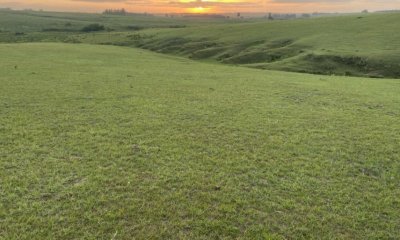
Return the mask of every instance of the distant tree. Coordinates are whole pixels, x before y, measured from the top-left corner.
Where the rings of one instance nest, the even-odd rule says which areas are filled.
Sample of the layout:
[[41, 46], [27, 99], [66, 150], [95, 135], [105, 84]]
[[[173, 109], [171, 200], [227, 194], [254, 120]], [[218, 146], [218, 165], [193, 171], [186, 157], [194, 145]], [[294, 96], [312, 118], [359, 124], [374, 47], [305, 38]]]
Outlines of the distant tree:
[[369, 12], [367, 9], [366, 9], [361, 12], [365, 14]]
[[240, 18], [241, 17], [241, 13], [239, 11], [237, 14], [237, 18]]
[[271, 12], [270, 14], [269, 12], [268, 17], [269, 20], [274, 20], [274, 19]]

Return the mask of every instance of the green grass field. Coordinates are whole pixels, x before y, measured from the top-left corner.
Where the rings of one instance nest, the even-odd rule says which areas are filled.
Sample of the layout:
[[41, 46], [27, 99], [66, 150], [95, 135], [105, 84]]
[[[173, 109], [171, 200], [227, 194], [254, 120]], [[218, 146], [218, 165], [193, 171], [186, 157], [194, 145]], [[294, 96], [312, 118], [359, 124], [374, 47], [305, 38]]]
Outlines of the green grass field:
[[0, 32], [25, 32], [23, 33], [40, 32], [44, 31], [47, 32], [71, 32], [78, 31], [84, 26], [95, 23], [103, 24], [111, 30], [127, 31], [137, 28], [167, 28], [181, 26], [191, 26], [195, 25], [217, 23], [226, 21], [219, 19], [195, 19], [187, 18], [183, 19], [175, 18], [168, 18], [156, 16], [140, 14], [124, 16], [84, 13], [43, 12], [33, 11], [19, 11], [1, 10], [0, 8]]
[[263, 70], [209, 63], [203, 63], [126, 47], [52, 43], [0, 44], [0, 208], [0, 239], [385, 239], [397, 239], [400, 235], [400, 124], [400, 84], [398, 80], [313, 75]]

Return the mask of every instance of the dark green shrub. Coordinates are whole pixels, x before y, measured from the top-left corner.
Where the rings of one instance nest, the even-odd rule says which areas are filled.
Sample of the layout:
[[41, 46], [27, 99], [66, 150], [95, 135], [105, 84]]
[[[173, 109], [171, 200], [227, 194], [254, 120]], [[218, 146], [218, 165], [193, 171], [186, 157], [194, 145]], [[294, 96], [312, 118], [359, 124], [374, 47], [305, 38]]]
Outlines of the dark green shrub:
[[106, 28], [102, 25], [98, 24], [92, 24], [88, 25], [84, 27], [83, 27], [81, 31], [86, 32], [102, 31], [106, 30], [104, 29]]

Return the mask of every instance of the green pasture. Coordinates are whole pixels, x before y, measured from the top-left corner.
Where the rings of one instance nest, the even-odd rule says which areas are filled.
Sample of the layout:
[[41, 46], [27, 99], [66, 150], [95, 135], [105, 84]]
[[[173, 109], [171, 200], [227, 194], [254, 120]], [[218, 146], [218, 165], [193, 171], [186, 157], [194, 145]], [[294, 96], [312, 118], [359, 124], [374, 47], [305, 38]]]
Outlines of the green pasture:
[[[264, 70], [195, 61], [186, 58], [159, 54], [129, 47], [55, 43], [0, 44], [0, 239], [396, 239], [400, 234], [400, 93], [399, 80], [315, 75]], [[394, 43], [376, 47], [389, 48], [399, 43]], [[307, 42], [306, 37], [298, 35], [300, 42]], [[280, 23], [269, 23], [265, 26], [274, 26]], [[288, 21], [284, 25], [295, 24]]]

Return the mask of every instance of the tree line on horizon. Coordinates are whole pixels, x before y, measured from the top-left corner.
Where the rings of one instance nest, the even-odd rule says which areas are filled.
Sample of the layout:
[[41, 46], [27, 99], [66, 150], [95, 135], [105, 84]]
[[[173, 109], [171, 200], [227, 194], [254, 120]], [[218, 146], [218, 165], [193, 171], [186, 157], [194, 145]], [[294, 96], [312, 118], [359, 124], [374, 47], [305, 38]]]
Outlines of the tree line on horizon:
[[123, 8], [121, 9], [106, 9], [103, 13], [103, 14], [116, 15], [126, 15], [127, 13], [127, 11]]
[[144, 13], [136, 13], [128, 12], [126, 9], [122, 8], [120, 9], [107, 9], [103, 11], [103, 14], [108, 15], [123, 15], [121, 16], [130, 15], [137, 15], [148, 16], [152, 16], [152, 14]]

